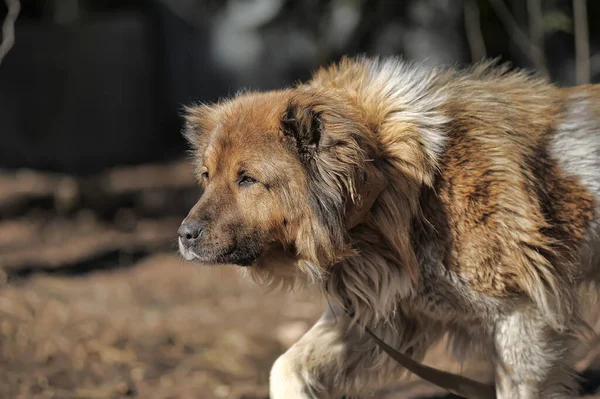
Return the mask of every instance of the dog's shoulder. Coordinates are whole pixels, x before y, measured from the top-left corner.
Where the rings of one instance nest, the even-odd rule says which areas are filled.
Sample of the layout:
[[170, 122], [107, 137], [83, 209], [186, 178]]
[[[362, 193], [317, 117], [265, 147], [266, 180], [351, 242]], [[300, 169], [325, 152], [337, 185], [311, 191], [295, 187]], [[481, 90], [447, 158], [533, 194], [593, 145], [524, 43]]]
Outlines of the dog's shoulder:
[[[446, 230], [448, 235], [437, 238], [446, 241], [447, 254], [444, 260], [445, 266], [476, 292], [497, 298], [529, 297], [558, 325], [564, 321], [573, 302], [574, 285], [582, 267], [579, 263], [581, 249], [589, 233], [590, 225], [597, 216], [595, 185], [600, 193], [600, 172], [583, 171], [584, 167], [599, 168], [600, 133], [599, 90], [597, 86], [586, 86], [570, 89], [560, 89], [541, 80], [519, 73], [500, 73], [492, 71], [467, 76], [457, 83], [447, 82], [449, 92], [456, 91], [446, 106], [450, 118], [444, 150], [439, 162], [439, 172], [434, 189], [437, 206], [428, 206], [424, 218], [438, 222], [437, 230]], [[586, 173], [591, 184], [581, 177]]]

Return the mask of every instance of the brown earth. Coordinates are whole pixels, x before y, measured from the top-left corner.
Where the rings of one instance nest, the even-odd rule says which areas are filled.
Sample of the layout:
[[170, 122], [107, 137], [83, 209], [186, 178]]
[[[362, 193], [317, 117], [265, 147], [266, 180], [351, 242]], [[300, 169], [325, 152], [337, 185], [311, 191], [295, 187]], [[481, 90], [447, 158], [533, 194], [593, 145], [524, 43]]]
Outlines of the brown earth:
[[[316, 320], [327, 303], [316, 289], [293, 293], [269, 292], [247, 280], [233, 267], [202, 267], [184, 262], [175, 254], [174, 239], [178, 223], [199, 194], [185, 161], [171, 164], [116, 169], [96, 176], [81, 178], [24, 171], [0, 174], [0, 398], [268, 398], [268, 373], [272, 362]], [[380, 399], [443, 397], [443, 391], [416, 379], [409, 379], [388, 390], [373, 395]], [[583, 385], [588, 393], [594, 392], [600, 383], [596, 369], [600, 369], [599, 350], [596, 345], [579, 364], [579, 370], [585, 370]], [[459, 368], [440, 346], [431, 350], [426, 363], [457, 372]], [[461, 371], [484, 382], [491, 376], [485, 364], [470, 362]]]

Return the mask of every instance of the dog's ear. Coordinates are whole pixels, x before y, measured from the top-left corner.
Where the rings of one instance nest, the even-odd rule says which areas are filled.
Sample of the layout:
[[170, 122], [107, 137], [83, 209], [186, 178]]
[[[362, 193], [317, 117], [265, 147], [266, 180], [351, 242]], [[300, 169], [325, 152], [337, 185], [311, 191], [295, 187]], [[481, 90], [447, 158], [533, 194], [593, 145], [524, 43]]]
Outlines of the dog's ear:
[[346, 215], [346, 225], [350, 230], [364, 221], [387, 184], [387, 180], [381, 171], [375, 165], [371, 164], [366, 169], [360, 181], [356, 183], [357, 187], [355, 187], [356, 194], [351, 193], [351, 198], [347, 206]]
[[319, 149], [319, 146], [324, 132], [324, 128], [320, 113], [314, 111], [311, 106], [292, 102], [287, 107], [281, 121], [281, 127], [284, 135], [289, 138], [294, 143], [301, 161], [306, 162], [315, 156]]
[[191, 152], [194, 166], [198, 177], [200, 169], [203, 165], [204, 153], [209, 142], [210, 132], [216, 127], [217, 114], [214, 108], [207, 105], [202, 104], [200, 105], [188, 106], [184, 108], [183, 116], [184, 120], [183, 134], [191, 147]]
[[[318, 153], [326, 133], [324, 119], [320, 112], [316, 110], [322, 107], [309, 101], [305, 102], [301, 99], [297, 99], [289, 103], [281, 119], [281, 127], [284, 135], [293, 143], [301, 161], [305, 163], [314, 158]], [[346, 225], [350, 229], [363, 222], [388, 182], [383, 174], [374, 163], [368, 162], [357, 178], [352, 179], [352, 183], [348, 185], [350, 197], [346, 206]]]
[[201, 149], [206, 140], [207, 133], [213, 129], [215, 125], [215, 110], [211, 106], [203, 104], [187, 106], [183, 109], [184, 126], [183, 131], [183, 135], [195, 150]]

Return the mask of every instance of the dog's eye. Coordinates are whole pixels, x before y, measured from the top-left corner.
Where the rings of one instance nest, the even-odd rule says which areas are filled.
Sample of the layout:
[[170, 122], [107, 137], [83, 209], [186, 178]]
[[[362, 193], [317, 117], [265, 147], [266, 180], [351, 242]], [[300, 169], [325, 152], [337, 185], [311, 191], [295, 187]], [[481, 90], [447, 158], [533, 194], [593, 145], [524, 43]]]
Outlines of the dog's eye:
[[242, 175], [239, 179], [238, 184], [240, 186], [248, 186], [253, 184], [257, 182], [256, 179], [246, 175]]
[[207, 180], [209, 179], [209, 175], [208, 171], [204, 166], [201, 170], [201, 176], [203, 180]]

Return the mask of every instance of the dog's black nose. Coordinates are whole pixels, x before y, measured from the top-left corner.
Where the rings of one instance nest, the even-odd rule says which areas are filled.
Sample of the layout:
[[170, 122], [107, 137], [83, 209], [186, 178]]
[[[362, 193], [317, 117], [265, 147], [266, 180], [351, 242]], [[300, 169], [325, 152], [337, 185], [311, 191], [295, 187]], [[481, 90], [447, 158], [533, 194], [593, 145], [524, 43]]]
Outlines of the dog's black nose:
[[202, 224], [198, 221], [193, 220], [191, 221], [186, 221], [179, 227], [178, 232], [179, 236], [183, 242], [183, 243], [187, 245], [191, 245], [194, 241], [198, 239], [202, 233]]

